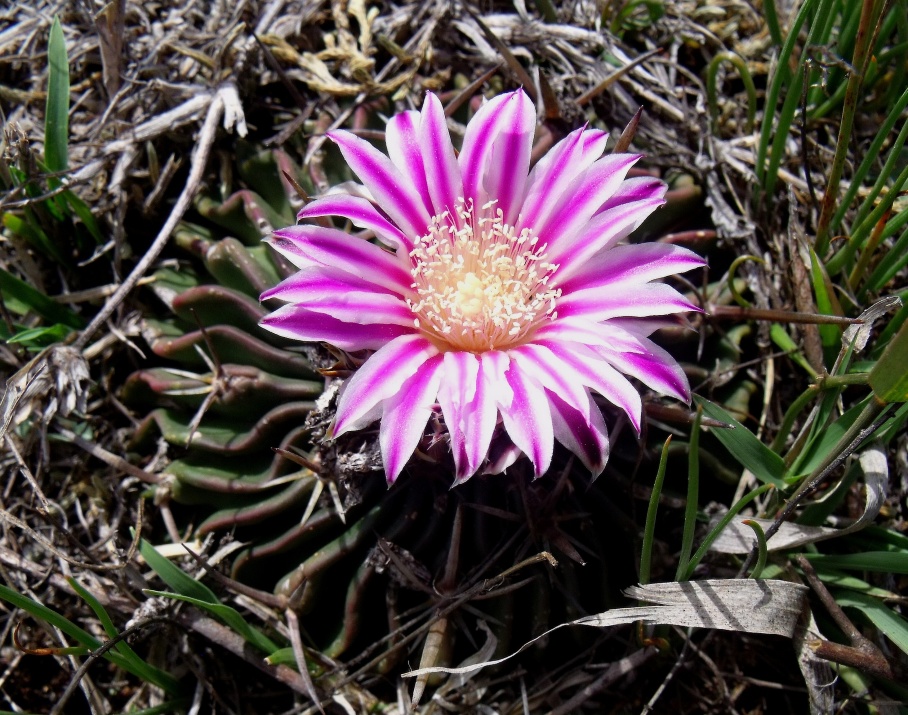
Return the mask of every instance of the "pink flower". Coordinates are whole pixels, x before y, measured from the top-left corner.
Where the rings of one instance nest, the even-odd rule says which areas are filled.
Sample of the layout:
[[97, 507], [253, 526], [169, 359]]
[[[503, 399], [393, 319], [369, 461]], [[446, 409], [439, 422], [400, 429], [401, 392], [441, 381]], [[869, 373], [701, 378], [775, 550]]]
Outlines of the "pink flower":
[[623, 409], [639, 432], [642, 398], [625, 373], [663, 394], [689, 401], [689, 384], [675, 359], [648, 339], [654, 321], [647, 319], [697, 309], [676, 290], [654, 280], [703, 265], [703, 260], [687, 249], [665, 244], [619, 245], [663, 200], [666, 185], [652, 178], [624, 179], [639, 155], [602, 155], [608, 135], [598, 130], [576, 129], [529, 169], [536, 117], [533, 104], [520, 89], [485, 102], [468, 124], [460, 155], [455, 154], [439, 99], [429, 92], [421, 112], [409, 111], [393, 116], [385, 129], [389, 157], [354, 135], [340, 130], [329, 135], [363, 184], [316, 198], [298, 214], [300, 219], [337, 215], [374, 234], [377, 244], [332, 228], [303, 224], [276, 231], [268, 241], [301, 270], [261, 296], [287, 302], [261, 322], [270, 331], [303, 341], [323, 341], [346, 351], [375, 351], [346, 383], [337, 408], [334, 435], [364, 428], [380, 419], [380, 444], [389, 484], [397, 478], [423, 436], [430, 416], [439, 409], [449, 434], [458, 484], [479, 471], [501, 472], [523, 452], [531, 459], [537, 478], [549, 468], [556, 438], [598, 476], [608, 457], [607, 425], [591, 391]]

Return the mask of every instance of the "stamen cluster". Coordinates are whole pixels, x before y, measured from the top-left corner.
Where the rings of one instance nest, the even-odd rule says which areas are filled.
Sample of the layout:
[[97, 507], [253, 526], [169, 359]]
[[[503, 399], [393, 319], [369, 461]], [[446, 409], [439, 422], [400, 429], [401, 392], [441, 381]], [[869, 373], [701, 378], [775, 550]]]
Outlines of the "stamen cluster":
[[548, 285], [557, 265], [546, 261], [546, 245], [526, 227], [519, 231], [504, 222], [503, 213], [490, 202], [477, 215], [471, 202], [458, 199], [453, 217], [448, 210], [434, 217], [427, 233], [416, 241], [410, 254], [416, 299], [408, 299], [408, 303], [415, 316], [414, 326], [443, 342], [442, 348], [475, 352], [500, 349], [517, 345], [530, 336], [534, 328], [544, 321], [557, 318], [556, 301], [562, 292]]

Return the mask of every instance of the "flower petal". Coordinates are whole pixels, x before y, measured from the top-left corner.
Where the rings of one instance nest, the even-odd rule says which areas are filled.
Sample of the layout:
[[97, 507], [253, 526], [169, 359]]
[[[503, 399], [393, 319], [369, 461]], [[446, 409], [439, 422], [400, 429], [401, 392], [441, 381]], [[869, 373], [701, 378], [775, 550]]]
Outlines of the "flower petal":
[[438, 400], [448, 430], [456, 471], [456, 479], [460, 481], [473, 473], [476, 468], [471, 469], [468, 440], [467, 416], [470, 411], [470, 406], [479, 390], [478, 382], [479, 362], [476, 356], [469, 352], [451, 351], [444, 354], [444, 376], [438, 394]]
[[597, 130], [589, 130], [581, 128], [574, 131], [560, 141], [541, 158], [533, 168], [528, 178], [526, 194], [519, 222], [518, 229], [526, 227], [535, 233], [535, 227], [544, 224], [554, 211], [566, 200], [565, 191], [582, 171], [587, 170], [592, 163], [601, 156], [608, 139], [608, 134]]
[[554, 278], [558, 285], [564, 287], [566, 282], [577, 272], [583, 270], [591, 260], [604, 255], [611, 255], [610, 249], [634, 230], [662, 203], [662, 199], [647, 199], [642, 201], [620, 205], [609, 211], [601, 213], [590, 219], [587, 225], [568, 241], [556, 239], [547, 259], [559, 266]]
[[457, 475], [456, 485], [462, 483], [476, 473], [487, 455], [498, 418], [498, 409], [496, 399], [497, 391], [495, 385], [497, 377], [497, 367], [486, 358], [490, 353], [479, 354], [479, 367], [476, 390], [474, 398], [465, 412], [462, 425], [465, 441], [465, 452], [467, 459], [467, 468]]
[[613, 196], [620, 186], [631, 166], [639, 160], [640, 155], [624, 154], [612, 154], [604, 157], [593, 163], [591, 167], [575, 178], [562, 194], [560, 205], [553, 211], [548, 219], [535, 228], [536, 234], [547, 238], [550, 246], [558, 246], [559, 239], [569, 241], [577, 231], [584, 227], [605, 202]]
[[627, 285], [623, 284], [610, 285], [586, 290], [579, 290], [562, 296], [558, 303], [558, 315], [564, 317], [580, 316], [592, 321], [601, 321], [618, 317], [641, 317], [670, 314], [690, 311], [701, 312], [699, 308], [689, 302], [681, 293], [667, 285], [656, 283], [637, 286], [630, 292]]
[[508, 408], [501, 407], [502, 420], [509, 437], [520, 450], [529, 457], [534, 466], [535, 478], [540, 477], [550, 466], [554, 444], [554, 436], [550, 404], [543, 388], [512, 359], [506, 374], [507, 382], [513, 392], [513, 398]]
[[413, 327], [415, 319], [413, 312], [400, 295], [341, 270], [325, 266], [313, 266], [302, 269], [273, 288], [262, 293], [260, 300], [274, 298], [303, 305], [307, 310], [328, 315], [344, 322], [364, 324], [392, 324]]
[[430, 218], [418, 193], [410, 186], [392, 161], [366, 141], [346, 131], [329, 132], [328, 136], [338, 145], [349, 166], [368, 189], [376, 202], [405, 233], [415, 237], [423, 234], [430, 222]]
[[615, 247], [591, 257], [570, 279], [559, 283], [565, 292], [591, 288], [601, 285], [623, 283], [644, 283], [704, 266], [706, 261], [692, 251], [675, 245], [654, 243], [646, 243]]
[[298, 225], [275, 231], [266, 241], [300, 268], [306, 268], [313, 265], [330, 266], [347, 272], [354, 276], [399, 293], [408, 291], [412, 283], [412, 276], [401, 260], [394, 254], [364, 240], [353, 237], [339, 230], [307, 225]]
[[559, 318], [551, 321], [538, 328], [534, 335], [534, 340], [547, 340], [551, 342], [574, 342], [597, 347], [601, 346], [608, 347], [615, 351], [628, 352], [644, 352], [638, 336], [614, 325], [612, 321], [601, 323], [588, 320], [582, 317]]
[[435, 94], [427, 92], [425, 101], [423, 105], [418, 135], [422, 153], [422, 159], [434, 216], [447, 211], [453, 211], [458, 198], [464, 196], [463, 181], [450, 136], [441, 102]]
[[423, 206], [429, 215], [434, 215], [420, 144], [419, 132], [420, 114], [411, 110], [394, 115], [387, 123], [385, 137], [390, 159], [422, 199]]
[[340, 193], [326, 195], [312, 201], [296, 215], [299, 220], [325, 216], [340, 216], [348, 219], [356, 226], [373, 231], [382, 242], [396, 249], [402, 248], [406, 254], [413, 248], [412, 241], [368, 200], [364, 198]]
[[563, 192], [581, 170], [585, 170], [589, 164], [581, 165], [583, 154], [583, 135], [586, 131], [582, 128], [574, 131], [560, 141], [541, 158], [533, 168], [527, 180], [527, 188], [518, 228], [528, 227], [531, 231], [539, 224], [544, 222], [554, 209]]
[[500, 375], [501, 359], [488, 357], [493, 353], [477, 355], [467, 352], [452, 351], [444, 354], [444, 377], [437, 397], [450, 436], [456, 471], [456, 484], [460, 484], [476, 473], [487, 454], [497, 420], [498, 409], [496, 399], [499, 393], [495, 386]]
[[625, 179], [612, 196], [598, 209], [597, 214], [625, 203], [629, 203], [647, 199], [663, 199], [668, 187], [665, 183], [656, 178], [647, 176]]
[[386, 476], [389, 485], [395, 481], [413, 453], [424, 433], [426, 425], [433, 412], [438, 393], [442, 372], [442, 355], [436, 355], [428, 360], [407, 380], [403, 384], [398, 392], [384, 401], [380, 428], [379, 439]]
[[[639, 434], [642, 414], [642, 401], [639, 393], [625, 376], [621, 374], [589, 348], [581, 344], [570, 344], [547, 342], [546, 346], [562, 364], [564, 370], [573, 372], [580, 381], [626, 412], [635, 429]], [[576, 408], [575, 403], [568, 403]]]
[[498, 474], [503, 472], [512, 465], [524, 454], [519, 448], [506, 438], [495, 440], [489, 449], [488, 461], [483, 468], [481, 474]]
[[[512, 361], [516, 362], [524, 372], [532, 377], [540, 384], [548, 388], [554, 388], [563, 399], [580, 411], [585, 413], [588, 409], [587, 391], [583, 385], [550, 350], [541, 344], [526, 344], [508, 351]], [[586, 419], [589, 414], [583, 414]]]
[[592, 348], [618, 370], [634, 377], [650, 388], [661, 394], [671, 396], [686, 403], [690, 403], [690, 389], [688, 379], [682, 368], [668, 352], [646, 338], [639, 339], [643, 351], [633, 352], [625, 352], [602, 346]]
[[599, 407], [593, 401], [592, 396], [588, 396], [589, 400], [589, 419], [584, 418], [581, 412], [562, 400], [554, 393], [546, 391], [552, 408], [551, 412], [555, 438], [578, 457], [591, 472], [594, 478], [600, 475], [604, 469], [609, 453], [609, 445], [607, 428]]
[[522, 203], [536, 123], [535, 106], [522, 90], [494, 97], [480, 108], [467, 126], [459, 161], [462, 174], [465, 198], [473, 200], [477, 212], [490, 201], [496, 201], [495, 208], [502, 211], [505, 223], [514, 225]]
[[397, 337], [382, 347], [365, 362], [346, 383], [338, 404], [334, 433], [337, 437], [345, 432], [365, 426], [360, 420], [378, 404], [400, 390], [401, 384], [415, 373], [432, 357], [439, 353], [438, 349], [420, 334], [409, 334]]
[[395, 338], [415, 332], [415, 328], [384, 323], [368, 325], [344, 322], [328, 315], [310, 311], [298, 305], [288, 303], [259, 321], [262, 327], [278, 335], [303, 342], [326, 342], [348, 352], [354, 352], [362, 350], [376, 350]]

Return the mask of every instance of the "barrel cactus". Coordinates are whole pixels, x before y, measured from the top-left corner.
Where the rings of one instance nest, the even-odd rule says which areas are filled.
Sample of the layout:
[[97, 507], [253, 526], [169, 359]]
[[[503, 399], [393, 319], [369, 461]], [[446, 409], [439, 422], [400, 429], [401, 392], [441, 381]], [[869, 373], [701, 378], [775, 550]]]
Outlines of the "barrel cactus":
[[[547, 477], [534, 482], [532, 464], [517, 462], [506, 475], [479, 475], [451, 490], [456, 476], [441, 415], [432, 416], [405, 473], [389, 489], [384, 474], [377, 426], [332, 438], [339, 386], [369, 355], [336, 351], [328, 346], [300, 345], [259, 326], [267, 311], [257, 296], [293, 273], [282, 257], [260, 241], [274, 229], [294, 222], [296, 189], [305, 179], [287, 155], [277, 151], [249, 157], [240, 172], [250, 187], [219, 200], [204, 196], [195, 206], [208, 225], [182, 224], [175, 241], [188, 259], [157, 271], [150, 287], [170, 312], [164, 319], [143, 321], [143, 335], [163, 364], [135, 372], [124, 385], [123, 400], [136, 410], [148, 410], [133, 439], [134, 450], [150, 454], [161, 437], [167, 446], [166, 478], [158, 496], [173, 503], [177, 522], [198, 536], [230, 533], [245, 546], [231, 557], [233, 578], [293, 600], [310, 643], [326, 658], [342, 661], [348, 680], [396, 672], [416, 657], [422, 666], [456, 664], [480, 651], [488, 658], [504, 655], [552, 625], [611, 606], [617, 591], [608, 584], [634, 581], [634, 549], [613, 550], [612, 543], [632, 544], [637, 527], [622, 514], [625, 490], [604, 479], [591, 484], [590, 471], [565, 450], [557, 450]], [[541, 648], [524, 657], [528, 667], [557, 667]], [[597, 635], [584, 633], [565, 636], [588, 645]], [[636, 446], [633, 453], [616, 450], [616, 459], [634, 461]]]

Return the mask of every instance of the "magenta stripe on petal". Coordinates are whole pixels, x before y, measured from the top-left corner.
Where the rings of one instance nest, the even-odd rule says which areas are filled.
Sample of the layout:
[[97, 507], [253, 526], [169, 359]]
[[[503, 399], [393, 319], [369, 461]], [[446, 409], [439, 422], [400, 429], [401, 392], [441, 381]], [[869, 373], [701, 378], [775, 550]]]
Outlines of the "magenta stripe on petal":
[[339, 147], [346, 161], [370, 192], [376, 202], [404, 232], [415, 237], [423, 234], [428, 226], [430, 218], [417, 192], [407, 185], [406, 181], [391, 160], [363, 139], [344, 131], [338, 131], [327, 134]]
[[413, 333], [415, 328], [398, 325], [384, 324], [364, 325], [344, 322], [330, 316], [306, 310], [298, 305], [290, 304], [283, 306], [260, 321], [260, 325], [270, 331], [281, 336], [305, 342], [325, 342], [347, 351], [376, 350], [390, 341], [402, 335]]
[[443, 108], [437, 96], [431, 92], [426, 94], [419, 127], [419, 137], [430, 197], [436, 216], [447, 210], [453, 210], [458, 199], [464, 195], [463, 183], [461, 173], [450, 137]]
[[266, 241], [301, 268], [318, 265], [334, 267], [347, 272], [354, 276], [398, 292], [408, 291], [412, 283], [412, 277], [407, 267], [397, 255], [364, 240], [352, 237], [338, 230], [312, 226], [299, 225], [275, 231]]
[[657, 283], [635, 286], [634, 291], [629, 291], [627, 285], [619, 284], [611, 286], [573, 292], [562, 297], [558, 303], [559, 316], [567, 317], [578, 316], [594, 321], [600, 321], [620, 317], [639, 317], [677, 313], [690, 311], [703, 312], [676, 290], [666, 285]]
[[297, 214], [299, 220], [325, 216], [338, 216], [348, 219], [356, 226], [373, 231], [380, 240], [394, 248], [403, 248], [406, 253], [412, 250], [413, 245], [411, 240], [367, 199], [346, 194], [330, 194], [312, 201]]
[[387, 123], [385, 135], [389, 156], [393, 163], [416, 190], [423, 202], [423, 206], [430, 216], [434, 214], [428, 186], [426, 172], [420, 147], [420, 138], [418, 132], [420, 117], [419, 113], [411, 110], [403, 112], [392, 117]]
[[601, 157], [607, 145], [609, 138], [609, 133], [599, 130], [591, 129], [585, 131], [583, 135], [583, 155], [582, 159], [584, 168], [585, 168]]
[[583, 229], [569, 241], [562, 238], [556, 241], [547, 259], [559, 265], [555, 278], [559, 285], [563, 285], [576, 272], [584, 269], [589, 262], [600, 256], [611, 255], [608, 250], [638, 227], [662, 201], [658, 199], [650, 199], [622, 205], [593, 217]]
[[546, 221], [535, 228], [537, 235], [549, 237], [549, 245], [554, 245], [557, 236], [565, 240], [586, 225], [589, 220], [616, 191], [632, 165], [639, 160], [640, 155], [619, 154], [605, 156], [597, 161], [588, 169], [575, 179], [563, 193], [559, 204]]
[[597, 212], [597, 214], [623, 204], [648, 199], [663, 199], [668, 186], [660, 180], [652, 177], [634, 177], [624, 181], [614, 195], [603, 204]]
[[419, 370], [430, 358], [439, 353], [438, 349], [418, 333], [399, 336], [379, 349], [350, 378], [339, 400], [336, 416], [335, 435], [339, 435], [354, 427], [359, 419], [379, 403], [397, 392], [403, 382]]
[[522, 90], [495, 97], [480, 108], [467, 127], [459, 160], [463, 178], [465, 198], [473, 199], [478, 210], [490, 200], [497, 200], [496, 207], [503, 212], [505, 222], [511, 224], [515, 222], [523, 197], [533, 139], [536, 118], [533, 103]]
[[531, 172], [528, 180], [526, 196], [519, 227], [527, 227], [535, 232], [536, 228], [545, 224], [553, 212], [572, 198], [564, 192], [578, 176], [589, 168], [591, 164], [601, 156], [608, 139], [608, 134], [597, 130], [578, 129], [573, 132], [556, 144], [536, 165]]
[[550, 404], [543, 388], [527, 375], [512, 361], [506, 375], [508, 383], [513, 392], [513, 399], [509, 408], [500, 410], [504, 426], [509, 436], [516, 446], [529, 457], [534, 466], [535, 477], [540, 477], [550, 466], [554, 444], [553, 428]]
[[572, 370], [583, 383], [626, 412], [635, 429], [639, 434], [642, 414], [642, 401], [640, 395], [628, 379], [590, 349], [580, 344], [546, 343], [546, 345], [562, 363], [565, 370]]
[[442, 356], [436, 355], [425, 362], [414, 375], [404, 382], [399, 391], [384, 401], [379, 437], [386, 477], [389, 485], [395, 481], [418, 445], [425, 431], [426, 425], [433, 412], [433, 407], [436, 401], [441, 378]]
[[494, 432], [498, 416], [498, 409], [496, 401], [496, 392], [493, 382], [496, 378], [496, 368], [483, 358], [489, 353], [479, 355], [479, 368], [475, 395], [464, 416], [463, 428], [465, 439], [465, 450], [468, 462], [467, 469], [457, 475], [457, 484], [465, 481], [477, 471], [486, 457]]
[[582, 164], [584, 129], [577, 129], [560, 141], [542, 157], [529, 174], [523, 209], [521, 213], [518, 228], [526, 227], [532, 231], [547, 219], [556, 206], [558, 200], [567, 187], [579, 173], [587, 168], [588, 164]]
[[304, 302], [310, 298], [318, 298], [323, 296], [340, 295], [350, 292], [369, 292], [384, 296], [400, 296], [399, 292], [389, 290], [374, 283], [337, 268], [319, 265], [314, 265], [307, 268], [303, 268], [274, 287], [263, 292], [260, 297], [261, 301], [274, 298], [286, 301]]
[[552, 408], [551, 412], [555, 438], [577, 456], [596, 478], [603, 471], [608, 458], [609, 446], [607, 428], [599, 407], [593, 402], [592, 397], [588, 396], [590, 402], [589, 409], [590, 419], [588, 420], [577, 410], [562, 400], [554, 392], [546, 391]]
[[607, 347], [613, 350], [624, 352], [646, 352], [641, 346], [639, 337], [609, 322], [603, 323], [594, 322], [580, 317], [565, 318], [560, 317], [556, 320], [545, 323], [534, 332], [534, 340], [546, 340], [550, 342], [574, 342], [586, 345]]
[[469, 461], [466, 444], [465, 416], [477, 390], [477, 381], [479, 366], [478, 358], [470, 352], [451, 351], [444, 354], [444, 375], [439, 389], [438, 400], [450, 438], [450, 442], [458, 479], [469, 470]]
[[606, 252], [597, 253], [568, 280], [558, 283], [565, 292], [586, 289], [611, 283], [644, 283], [704, 266], [706, 262], [693, 251], [669, 244], [646, 243], [623, 246], [617, 246]]
[[621, 372], [632, 376], [660, 394], [671, 396], [685, 402], [690, 402], [690, 391], [688, 379], [682, 368], [669, 353], [645, 338], [640, 338], [641, 345], [646, 348], [646, 353], [626, 353], [611, 349], [597, 346], [594, 350]]
[[351, 292], [346, 294], [323, 295], [316, 297], [308, 297], [303, 304], [308, 310], [325, 314], [345, 322], [360, 324], [390, 324], [410, 327], [414, 327], [414, 316], [408, 305], [401, 299], [390, 295], [371, 292]]
[[[509, 351], [512, 362], [516, 361], [522, 371], [530, 376], [538, 383], [557, 391], [563, 399], [584, 413], [588, 410], [587, 390], [571, 371], [566, 369], [565, 364], [552, 353], [548, 348], [540, 344], [525, 344]], [[589, 415], [584, 414], [585, 419]]]
[[342, 321], [361, 324], [382, 323], [410, 326], [414, 324], [414, 315], [402, 297], [340, 270], [322, 266], [316, 266], [300, 271], [261, 295], [260, 300], [272, 298], [297, 303], [314, 312], [323, 313]]

